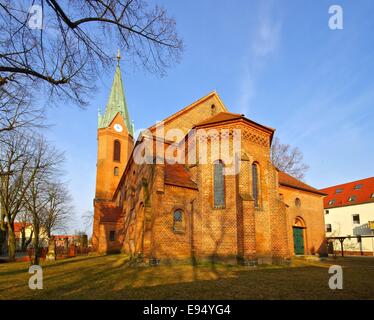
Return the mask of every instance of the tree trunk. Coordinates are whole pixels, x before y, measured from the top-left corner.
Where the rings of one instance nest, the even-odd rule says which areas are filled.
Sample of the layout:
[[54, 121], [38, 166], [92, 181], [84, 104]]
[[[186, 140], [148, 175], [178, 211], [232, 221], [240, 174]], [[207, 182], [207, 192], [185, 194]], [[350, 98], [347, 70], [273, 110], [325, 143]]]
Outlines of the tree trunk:
[[[0, 205], [0, 250], [2, 249], [6, 239], [6, 233], [7, 227], [4, 220], [5, 216], [4, 207], [1, 202]], [[0, 176], [0, 180], [1, 182], [1, 178]], [[0, 186], [1, 188], [1, 184]]]
[[23, 251], [25, 250], [26, 236], [25, 232], [25, 228], [21, 228], [21, 250]]
[[8, 255], [10, 260], [13, 261], [15, 260], [16, 250], [16, 239], [13, 225], [11, 224], [13, 223], [8, 223]]
[[0, 254], [2, 253], [2, 249], [6, 239], [6, 231], [1, 228], [0, 229]]
[[33, 265], [39, 265], [40, 260], [40, 256], [39, 239], [39, 225], [36, 223], [33, 228], [35, 233], [33, 238], [32, 241], [34, 250], [34, 254], [33, 261], [32, 260]]
[[6, 236], [6, 232], [4, 230], [0, 229], [0, 255], [3, 254], [4, 242], [5, 244]]
[[24, 251], [27, 251], [27, 248], [31, 242], [33, 237], [33, 232], [35, 231], [31, 230], [30, 236], [29, 239], [27, 239], [25, 243], [25, 247]]

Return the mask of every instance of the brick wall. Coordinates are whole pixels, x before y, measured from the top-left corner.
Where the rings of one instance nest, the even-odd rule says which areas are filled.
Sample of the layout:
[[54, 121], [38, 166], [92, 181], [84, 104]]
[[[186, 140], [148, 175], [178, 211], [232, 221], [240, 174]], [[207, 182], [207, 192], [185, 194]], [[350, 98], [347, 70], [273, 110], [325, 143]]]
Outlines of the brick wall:
[[[283, 194], [284, 203], [288, 206], [286, 211], [287, 211], [289, 247], [290, 252], [294, 254], [293, 232], [292, 227], [297, 223], [302, 223], [304, 228], [304, 240], [305, 254], [313, 254], [317, 253], [322, 255], [326, 253], [325, 233], [324, 230], [325, 226], [324, 219], [323, 196], [287, 187], [281, 186], [279, 189], [279, 193]], [[295, 202], [296, 197], [300, 199], [300, 206], [298, 207]]]

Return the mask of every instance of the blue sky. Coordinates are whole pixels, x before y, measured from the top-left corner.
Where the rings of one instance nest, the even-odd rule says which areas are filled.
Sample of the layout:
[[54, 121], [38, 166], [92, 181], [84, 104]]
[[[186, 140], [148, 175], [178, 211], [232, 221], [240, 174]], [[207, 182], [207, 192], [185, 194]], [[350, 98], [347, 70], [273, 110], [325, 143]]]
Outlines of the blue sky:
[[[277, 136], [284, 142], [300, 148], [310, 168], [305, 179], [307, 183], [318, 188], [373, 176], [374, 152], [373, 144], [374, 104], [374, 0], [348, 1], [305, 1], [293, 0], [271, 1], [225, 0], [184, 1], [160, 0], [156, 2], [165, 6], [169, 14], [176, 19], [178, 32], [184, 41], [185, 47], [181, 63], [169, 70], [165, 77], [159, 77], [136, 68], [126, 61], [126, 53], [122, 53], [121, 68], [130, 115], [134, 120], [136, 129], [147, 127], [182, 108], [213, 90], [217, 91], [230, 111], [244, 114], [250, 119], [275, 128]], [[70, 230], [84, 229], [80, 216], [92, 207], [95, 185], [97, 141], [97, 108], [104, 109], [113, 77], [115, 64], [97, 83], [99, 90], [93, 94], [88, 109], [82, 110], [73, 105], [62, 105], [48, 110], [48, 122], [55, 125], [45, 133], [59, 149], [65, 150], [67, 160], [65, 169], [74, 201], [76, 219]], [[329, 15], [328, 10], [333, 3], [343, 7], [344, 30], [330, 30], [328, 26]]]

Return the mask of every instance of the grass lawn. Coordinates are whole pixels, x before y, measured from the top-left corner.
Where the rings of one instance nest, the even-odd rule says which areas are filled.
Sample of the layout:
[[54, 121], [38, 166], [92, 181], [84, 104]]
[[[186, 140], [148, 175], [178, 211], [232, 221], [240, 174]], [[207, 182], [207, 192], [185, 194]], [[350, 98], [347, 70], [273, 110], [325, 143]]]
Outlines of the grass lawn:
[[[295, 260], [291, 267], [279, 266], [265, 266], [255, 267], [233, 266], [221, 264], [203, 264], [198, 266], [184, 265], [162, 266], [153, 267], [129, 266], [121, 255], [114, 255], [102, 256], [91, 255], [83, 257], [79, 257], [43, 264], [44, 290], [30, 290], [28, 286], [29, 276], [28, 271], [29, 263], [8, 263], [0, 264], [0, 299], [374, 299], [374, 258], [364, 257], [329, 259], [323, 262]], [[330, 290], [328, 286], [328, 267], [334, 264], [341, 265], [343, 269], [343, 290]]]

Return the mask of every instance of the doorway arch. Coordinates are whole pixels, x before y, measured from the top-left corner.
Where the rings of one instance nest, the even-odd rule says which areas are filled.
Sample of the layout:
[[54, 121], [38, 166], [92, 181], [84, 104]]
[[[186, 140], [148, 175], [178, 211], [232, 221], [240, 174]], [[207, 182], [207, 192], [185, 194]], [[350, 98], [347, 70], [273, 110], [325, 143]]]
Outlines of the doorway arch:
[[296, 217], [293, 224], [293, 234], [294, 250], [294, 254], [297, 255], [302, 255], [306, 254], [306, 228], [305, 221], [300, 217]]

